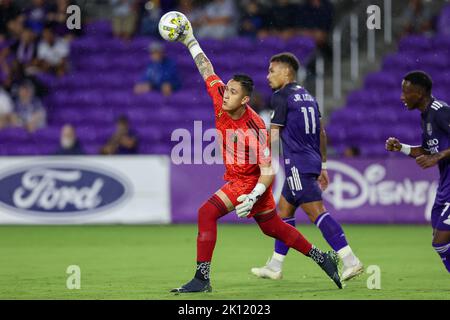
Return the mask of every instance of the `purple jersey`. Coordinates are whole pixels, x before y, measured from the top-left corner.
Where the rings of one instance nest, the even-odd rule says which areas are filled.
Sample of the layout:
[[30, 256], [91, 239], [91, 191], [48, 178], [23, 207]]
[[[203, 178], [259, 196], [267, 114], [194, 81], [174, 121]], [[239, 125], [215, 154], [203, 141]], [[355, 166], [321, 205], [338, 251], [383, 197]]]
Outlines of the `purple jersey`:
[[320, 121], [321, 115], [315, 98], [305, 89], [296, 83], [291, 83], [274, 93], [271, 100], [271, 105], [274, 112], [272, 116], [271, 124], [283, 127], [281, 130], [281, 137], [286, 171], [294, 164], [301, 174], [305, 174], [310, 173], [320, 175], [321, 169], [320, 132]]
[[[450, 107], [445, 102], [436, 100], [433, 98], [431, 103], [421, 115], [422, 121], [421, 120], [423, 130], [422, 137], [422, 147], [427, 151], [434, 154], [444, 150], [450, 148]], [[447, 158], [439, 161], [440, 180], [436, 198], [436, 203], [443, 204], [450, 201], [450, 159]]]

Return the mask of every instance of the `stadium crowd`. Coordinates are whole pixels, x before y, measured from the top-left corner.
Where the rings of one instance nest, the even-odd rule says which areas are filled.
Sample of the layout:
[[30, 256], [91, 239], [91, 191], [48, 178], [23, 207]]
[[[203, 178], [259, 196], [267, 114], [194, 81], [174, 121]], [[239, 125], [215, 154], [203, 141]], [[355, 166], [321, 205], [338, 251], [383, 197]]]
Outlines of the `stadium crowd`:
[[20, 8], [13, 0], [1, 0], [0, 5], [0, 82], [1, 86], [0, 97], [0, 128], [8, 126], [18, 126], [23, 127], [32, 132], [46, 125], [46, 110], [41, 100], [47, 93], [46, 85], [38, 80], [36, 75], [40, 73], [53, 73], [62, 77], [69, 69], [68, 59], [70, 51], [70, 42], [76, 34], [66, 28], [67, 8], [71, 3], [67, 0], [46, 1], [42, 0], [33, 0], [27, 8]]
[[[223, 40], [241, 37], [261, 39], [272, 37], [287, 39], [299, 36], [307, 36], [313, 38], [318, 48], [330, 54], [329, 40], [334, 21], [335, 9], [331, 0], [207, 0], [109, 0], [111, 27], [113, 36], [122, 40], [125, 44], [135, 37], [158, 37], [158, 22], [163, 13], [173, 9], [185, 13], [192, 22], [197, 38]], [[30, 0], [29, 5], [21, 8], [14, 0], [0, 0], [0, 129], [8, 127], [21, 127], [32, 133], [39, 129], [47, 126], [48, 113], [51, 108], [44, 103], [44, 98], [50, 91], [40, 75], [49, 74], [62, 78], [71, 72], [70, 50], [72, 39], [82, 36], [83, 29], [71, 31], [66, 28], [67, 6], [77, 3], [72, 0]], [[136, 82], [132, 91], [137, 95], [142, 95], [152, 91], [160, 92], [165, 97], [183, 88], [175, 62], [165, 55], [164, 48], [153, 41], [149, 47], [149, 60], [146, 68], [142, 70], [141, 76]], [[434, 28], [432, 14], [422, 0], [410, 0], [404, 11], [402, 34], [421, 33], [430, 33]], [[97, 152], [101, 154], [128, 153], [138, 153], [138, 139], [136, 133], [131, 131], [121, 138], [127, 130], [118, 129], [129, 126], [127, 118], [117, 117], [117, 132]], [[61, 127], [60, 149], [57, 154], [76, 153], [84, 153], [76, 136], [75, 128], [68, 123]], [[265, 118], [270, 118], [267, 103], [256, 93], [251, 105]], [[349, 145], [348, 156], [359, 156], [359, 150]]]

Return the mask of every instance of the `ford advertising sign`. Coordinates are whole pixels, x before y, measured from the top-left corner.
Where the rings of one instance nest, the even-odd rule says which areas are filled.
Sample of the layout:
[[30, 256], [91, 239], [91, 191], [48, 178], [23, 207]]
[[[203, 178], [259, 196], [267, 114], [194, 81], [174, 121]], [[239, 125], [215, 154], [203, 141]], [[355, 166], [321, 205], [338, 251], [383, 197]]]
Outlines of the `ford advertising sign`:
[[0, 205], [8, 212], [39, 217], [68, 218], [95, 214], [122, 204], [129, 196], [131, 189], [131, 185], [126, 179], [106, 170], [72, 163], [54, 163], [50, 162], [45, 164], [32, 164], [9, 170], [5, 172], [0, 172]]

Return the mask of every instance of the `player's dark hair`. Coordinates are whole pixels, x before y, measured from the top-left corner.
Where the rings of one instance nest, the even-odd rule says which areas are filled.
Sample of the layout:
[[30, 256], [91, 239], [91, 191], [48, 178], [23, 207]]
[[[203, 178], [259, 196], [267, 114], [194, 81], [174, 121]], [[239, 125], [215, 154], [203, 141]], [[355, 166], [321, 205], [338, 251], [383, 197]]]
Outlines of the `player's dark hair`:
[[284, 63], [290, 66], [296, 74], [299, 69], [300, 65], [299, 61], [295, 55], [289, 52], [283, 52], [272, 56], [270, 62], [279, 62]]
[[425, 89], [427, 93], [431, 93], [433, 83], [431, 78], [426, 72], [422, 71], [413, 71], [404, 76], [404, 80], [410, 82], [414, 85], [420, 86], [421, 87]]
[[246, 95], [251, 96], [253, 91], [254, 85], [253, 79], [249, 76], [245, 74], [236, 74], [231, 78], [235, 81], [239, 82], [241, 86], [244, 90], [246, 94]]

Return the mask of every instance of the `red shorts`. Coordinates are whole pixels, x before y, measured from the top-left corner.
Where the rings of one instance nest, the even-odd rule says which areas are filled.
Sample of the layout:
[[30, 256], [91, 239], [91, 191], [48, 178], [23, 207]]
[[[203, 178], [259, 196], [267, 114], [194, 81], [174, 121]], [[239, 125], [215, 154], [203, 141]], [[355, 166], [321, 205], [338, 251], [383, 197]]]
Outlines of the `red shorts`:
[[[235, 208], [239, 204], [241, 203], [237, 201], [238, 197], [243, 194], [248, 194], [252, 191], [255, 186], [255, 182], [248, 182], [240, 180], [233, 180], [235, 181], [230, 181], [221, 188], [220, 190], [225, 193]], [[250, 213], [246, 218], [250, 218], [259, 213], [276, 210], [276, 206], [272, 191], [272, 186], [270, 186], [254, 205]]]

